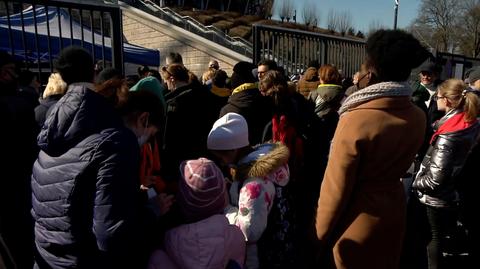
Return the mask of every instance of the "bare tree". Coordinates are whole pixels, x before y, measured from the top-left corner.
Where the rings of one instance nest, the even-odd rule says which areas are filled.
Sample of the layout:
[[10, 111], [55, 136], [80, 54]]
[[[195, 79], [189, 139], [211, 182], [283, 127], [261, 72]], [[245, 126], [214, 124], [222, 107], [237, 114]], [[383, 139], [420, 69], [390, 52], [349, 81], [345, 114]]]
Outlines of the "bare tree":
[[327, 21], [327, 29], [331, 31], [332, 32], [339, 32], [343, 35], [347, 34], [347, 32], [353, 25], [351, 12], [347, 11], [338, 12], [332, 9], [330, 9], [328, 14]]
[[455, 31], [458, 33], [458, 42], [460, 51], [464, 54], [471, 57], [475, 57], [479, 56], [480, 52], [480, 0], [463, 0], [461, 9], [465, 15], [462, 17], [463, 23], [459, 25], [459, 31]]
[[370, 36], [370, 35], [378, 30], [387, 28], [382, 24], [380, 20], [376, 19], [375, 19], [371, 21], [370, 22], [368, 28], [368, 34], [366, 35]]
[[436, 42], [434, 40], [432, 30], [431, 28], [419, 23], [415, 21], [408, 29], [408, 31], [412, 33], [422, 44], [424, 46], [433, 50], [436, 46]]
[[303, 9], [303, 13], [302, 14], [304, 22], [307, 27], [307, 29], [310, 25], [314, 26], [317, 26], [318, 23], [320, 18], [319, 12], [317, 8], [317, 6], [310, 2], [311, 3], [304, 3]]
[[420, 33], [426, 38], [430, 39], [430, 43], [434, 44], [435, 48], [445, 52], [450, 51], [454, 51], [457, 45], [458, 45], [455, 39], [456, 30], [459, 18], [463, 17], [461, 13], [460, 5], [462, 1], [456, 0], [422, 0], [420, 11], [414, 24], [415, 30]]
[[345, 35], [350, 27], [351, 29], [353, 25], [352, 18], [352, 14], [348, 11], [343, 11], [337, 16], [338, 20], [338, 29], [341, 34], [344, 35]]
[[332, 9], [330, 9], [328, 13], [327, 22], [327, 29], [331, 31], [332, 32], [336, 32], [338, 28], [338, 15], [336, 11]]
[[294, 12], [294, 8], [292, 0], [283, 0], [282, 4], [279, 7], [279, 15], [282, 21], [283, 23], [285, 19], [288, 21], [292, 18]]

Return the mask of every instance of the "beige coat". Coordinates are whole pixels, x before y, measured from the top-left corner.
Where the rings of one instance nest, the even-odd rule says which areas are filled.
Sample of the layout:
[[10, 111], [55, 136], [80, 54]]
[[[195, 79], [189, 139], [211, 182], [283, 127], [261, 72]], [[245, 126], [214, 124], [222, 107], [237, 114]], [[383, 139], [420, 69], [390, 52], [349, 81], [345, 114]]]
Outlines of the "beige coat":
[[405, 227], [406, 207], [405, 195], [400, 180], [411, 164], [423, 140], [426, 126], [424, 113], [411, 102], [409, 97], [387, 97], [370, 101], [351, 109], [341, 117], [333, 140], [332, 147], [319, 198], [316, 221], [317, 236], [323, 245], [332, 246], [336, 268], [372, 268], [393, 269], [398, 267]]

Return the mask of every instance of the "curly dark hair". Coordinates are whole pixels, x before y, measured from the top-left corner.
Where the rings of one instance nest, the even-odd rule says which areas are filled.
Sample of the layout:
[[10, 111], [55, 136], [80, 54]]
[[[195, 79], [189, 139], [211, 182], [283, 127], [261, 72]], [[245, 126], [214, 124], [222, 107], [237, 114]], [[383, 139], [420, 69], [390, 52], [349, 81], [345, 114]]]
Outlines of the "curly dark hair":
[[89, 52], [83, 48], [78, 46], [70, 46], [63, 49], [58, 56], [58, 58], [54, 61], [54, 65], [55, 69], [59, 72], [62, 78], [68, 85], [77, 82], [92, 82], [94, 77], [94, 64], [93, 59]]
[[373, 71], [379, 81], [406, 81], [410, 75], [412, 69], [419, 66], [421, 64], [430, 56], [430, 52], [420, 44], [418, 40], [410, 34], [400, 30], [379, 30], [371, 35], [368, 39], [366, 44], [367, 60], [367, 68]]

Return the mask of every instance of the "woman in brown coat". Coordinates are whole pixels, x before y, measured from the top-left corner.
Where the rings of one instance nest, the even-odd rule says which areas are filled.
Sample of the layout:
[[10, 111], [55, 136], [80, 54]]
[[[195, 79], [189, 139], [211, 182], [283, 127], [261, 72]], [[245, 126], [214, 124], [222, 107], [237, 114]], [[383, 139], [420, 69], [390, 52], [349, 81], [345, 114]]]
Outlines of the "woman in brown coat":
[[328, 163], [321, 189], [316, 218], [316, 230], [323, 255], [333, 248], [333, 258], [337, 268], [380, 268], [389, 269], [398, 268], [405, 227], [406, 204], [404, 191], [400, 179], [411, 164], [423, 140], [425, 125], [425, 114], [410, 101], [412, 91], [406, 82], [411, 70], [419, 65], [428, 57], [428, 53], [412, 35], [396, 30], [380, 30], [372, 35], [367, 42], [367, 73], [362, 75], [359, 84], [362, 89], [347, 98], [339, 111], [341, 117], [334, 136]]

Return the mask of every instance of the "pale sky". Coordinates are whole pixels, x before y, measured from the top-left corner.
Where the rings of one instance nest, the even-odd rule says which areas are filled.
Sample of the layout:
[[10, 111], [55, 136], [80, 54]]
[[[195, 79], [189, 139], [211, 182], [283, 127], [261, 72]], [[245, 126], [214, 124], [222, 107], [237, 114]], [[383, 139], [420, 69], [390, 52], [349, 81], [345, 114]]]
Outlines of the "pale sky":
[[[327, 18], [329, 10], [333, 9], [340, 12], [349, 11], [352, 15], [354, 29], [364, 31], [362, 32], [368, 31], [369, 25], [371, 21], [376, 20], [386, 27], [389, 28], [393, 28], [394, 16], [394, 12], [395, 0], [291, 0], [297, 12], [297, 22], [303, 21], [302, 12], [303, 14], [304, 5], [308, 5], [309, 8], [316, 8], [320, 15], [320, 27], [326, 28]], [[418, 10], [420, 6], [420, 0], [399, 0], [398, 25], [399, 28], [407, 27], [414, 19], [417, 15]], [[274, 18], [278, 19], [278, 11], [277, 6], [281, 5], [284, 0], [275, 0], [274, 14]]]

